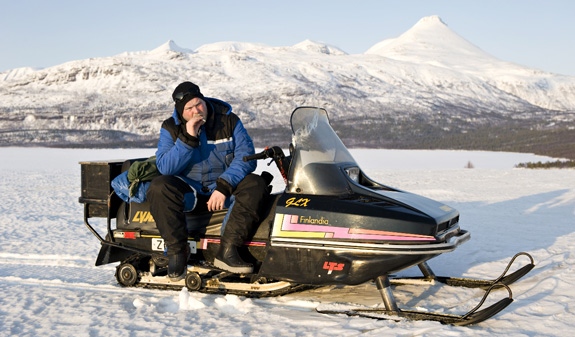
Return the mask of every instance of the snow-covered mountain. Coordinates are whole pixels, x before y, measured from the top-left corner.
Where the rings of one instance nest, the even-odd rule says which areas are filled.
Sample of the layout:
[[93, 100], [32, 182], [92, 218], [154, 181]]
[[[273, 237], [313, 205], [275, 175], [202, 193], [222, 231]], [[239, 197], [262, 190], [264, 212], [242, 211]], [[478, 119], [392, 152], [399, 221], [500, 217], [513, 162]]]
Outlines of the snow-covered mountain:
[[63, 141], [81, 141], [73, 136], [61, 136], [74, 130], [93, 130], [86, 137], [107, 137], [97, 130], [114, 130], [129, 138], [138, 135], [150, 138], [156, 136], [161, 121], [170, 115], [172, 110], [171, 91], [179, 83], [188, 79], [199, 84], [204, 95], [229, 101], [249, 129], [288, 126], [290, 113], [296, 106], [309, 105], [326, 107], [333, 121], [360, 120], [364, 123], [417, 119], [428, 123], [454, 126], [527, 121], [534, 123], [575, 123], [575, 77], [550, 73], [499, 60], [483, 51], [455, 33], [437, 16], [423, 18], [409, 30], [397, 38], [380, 42], [363, 54], [349, 55], [337, 47], [307, 40], [290, 47], [273, 47], [262, 44], [239, 42], [221, 42], [202, 46], [193, 51], [179, 46], [172, 40], [150, 51], [127, 52], [114, 56], [73, 61], [41, 70], [21, 68], [0, 73], [0, 143], [18, 141], [50, 139], [59, 135]]

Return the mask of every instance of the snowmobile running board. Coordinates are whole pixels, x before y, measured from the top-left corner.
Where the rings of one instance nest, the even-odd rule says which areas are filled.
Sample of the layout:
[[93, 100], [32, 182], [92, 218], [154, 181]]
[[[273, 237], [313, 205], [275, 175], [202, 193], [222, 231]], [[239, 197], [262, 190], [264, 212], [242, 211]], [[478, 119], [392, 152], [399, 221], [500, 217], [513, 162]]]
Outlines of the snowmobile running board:
[[252, 275], [236, 274], [213, 268], [213, 266], [206, 267], [198, 266], [189, 266], [185, 278], [178, 281], [171, 281], [166, 275], [168, 266], [156, 269], [154, 262], [150, 260], [150, 272], [138, 272], [135, 266], [141, 263], [143, 255], [134, 254], [117, 266], [115, 276], [120, 286], [129, 287], [133, 286], [137, 287], [180, 291], [183, 287], [191, 291], [214, 294], [231, 294], [241, 296], [258, 298], [285, 295], [294, 292], [311, 289], [312, 286], [281, 281], [271, 280], [262, 277], [258, 278]]
[[[387, 275], [376, 277], [375, 282], [383, 301], [385, 308], [322, 309], [317, 307], [316, 312], [327, 314], [343, 314], [383, 320], [401, 318], [416, 320], [426, 320], [437, 321], [442, 323], [461, 326], [479, 323], [497, 314], [513, 302], [512, 293], [509, 285], [518, 280], [534, 268], [534, 260], [528, 253], [520, 252], [513, 257], [502, 274], [498, 278], [491, 280], [483, 280], [463, 278], [439, 277], [435, 276], [429, 267], [425, 262], [418, 266], [425, 276], [418, 278], [407, 278], [390, 280]], [[478, 305], [464, 315], [456, 315], [410, 310], [403, 310], [398, 307], [391, 291], [391, 285], [421, 284], [421, 280], [427, 283], [437, 281], [452, 286], [487, 289]], [[479, 310], [482, 306], [492, 291], [503, 288], [507, 290], [509, 296], [502, 299], [486, 308]], [[527, 256], [531, 263], [510, 274], [506, 275], [516, 259], [522, 255]]]
[[166, 276], [154, 276], [148, 272], [141, 275], [137, 286], [142, 287], [172, 289], [179, 290], [185, 287], [190, 290], [206, 293], [219, 294], [232, 294], [249, 297], [262, 297], [283, 295], [290, 292], [295, 288], [293, 284], [283, 281], [277, 281], [268, 283], [264, 282], [226, 282], [225, 278], [231, 276], [241, 278], [236, 275], [224, 272], [208, 277], [204, 277], [200, 276], [200, 267], [189, 268], [186, 278], [176, 282], [172, 281]]

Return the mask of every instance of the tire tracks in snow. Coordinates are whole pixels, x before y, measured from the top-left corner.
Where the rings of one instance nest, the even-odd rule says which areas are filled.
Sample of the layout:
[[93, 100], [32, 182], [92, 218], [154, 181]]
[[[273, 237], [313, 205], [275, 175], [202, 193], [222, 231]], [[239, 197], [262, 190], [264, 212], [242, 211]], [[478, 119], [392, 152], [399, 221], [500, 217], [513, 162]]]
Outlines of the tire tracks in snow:
[[0, 264], [36, 265], [39, 266], [57, 266], [80, 267], [89, 268], [94, 267], [89, 265], [94, 259], [85, 257], [56, 255], [40, 254], [27, 254], [5, 253], [0, 253]]
[[79, 256], [48, 255], [30, 254], [0, 253], [0, 284], [55, 288], [62, 289], [111, 292], [118, 293], [133, 293], [135, 288], [123, 288], [116, 284], [114, 275], [115, 267], [111, 266], [97, 267], [93, 265], [93, 259]]

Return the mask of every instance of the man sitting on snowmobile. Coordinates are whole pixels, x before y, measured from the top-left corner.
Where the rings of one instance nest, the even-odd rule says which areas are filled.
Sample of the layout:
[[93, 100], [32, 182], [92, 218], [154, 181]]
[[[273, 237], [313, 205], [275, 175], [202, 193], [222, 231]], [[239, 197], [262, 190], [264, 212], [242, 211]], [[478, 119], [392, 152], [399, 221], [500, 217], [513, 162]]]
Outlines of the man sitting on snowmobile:
[[259, 223], [260, 212], [267, 185], [264, 179], [252, 173], [256, 167], [256, 161], [243, 162], [243, 157], [255, 153], [252, 141], [238, 116], [231, 112], [232, 108], [229, 104], [217, 99], [204, 97], [198, 86], [190, 82], [183, 82], [176, 87], [172, 95], [175, 105], [173, 115], [162, 123], [156, 158], [157, 167], [162, 175], [153, 179], [147, 192], [147, 199], [150, 203], [150, 210], [166, 246], [169, 259], [168, 276], [172, 281], [177, 281], [185, 277], [187, 270], [187, 261], [189, 256], [188, 235], [184, 211], [215, 211], [230, 207], [219, 249], [214, 261], [216, 267], [235, 273], [251, 273], [254, 267], [242, 260], [237, 250], [249, 236], [255, 224]]

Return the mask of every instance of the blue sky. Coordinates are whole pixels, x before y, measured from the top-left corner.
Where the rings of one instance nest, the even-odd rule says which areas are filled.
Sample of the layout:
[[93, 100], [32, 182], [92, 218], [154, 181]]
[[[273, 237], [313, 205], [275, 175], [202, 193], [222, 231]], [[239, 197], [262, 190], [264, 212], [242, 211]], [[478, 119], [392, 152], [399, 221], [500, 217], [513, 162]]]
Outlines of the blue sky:
[[336, 46], [351, 54], [362, 53], [382, 40], [399, 36], [423, 17], [437, 14], [454, 31], [483, 50], [501, 59], [551, 72], [575, 76], [575, 0], [511, 0], [451, 1], [379, 0], [279, 1], [247, 0], [160, 1], [106, 0], [89, 1], [29, 0], [0, 0], [0, 72], [19, 67], [47, 67], [78, 59], [112, 56], [127, 51], [151, 50], [171, 39], [183, 48], [194, 49], [204, 44], [225, 41], [234, 41], [264, 43], [273, 46], [290, 46], [307, 39], [323, 42]]

